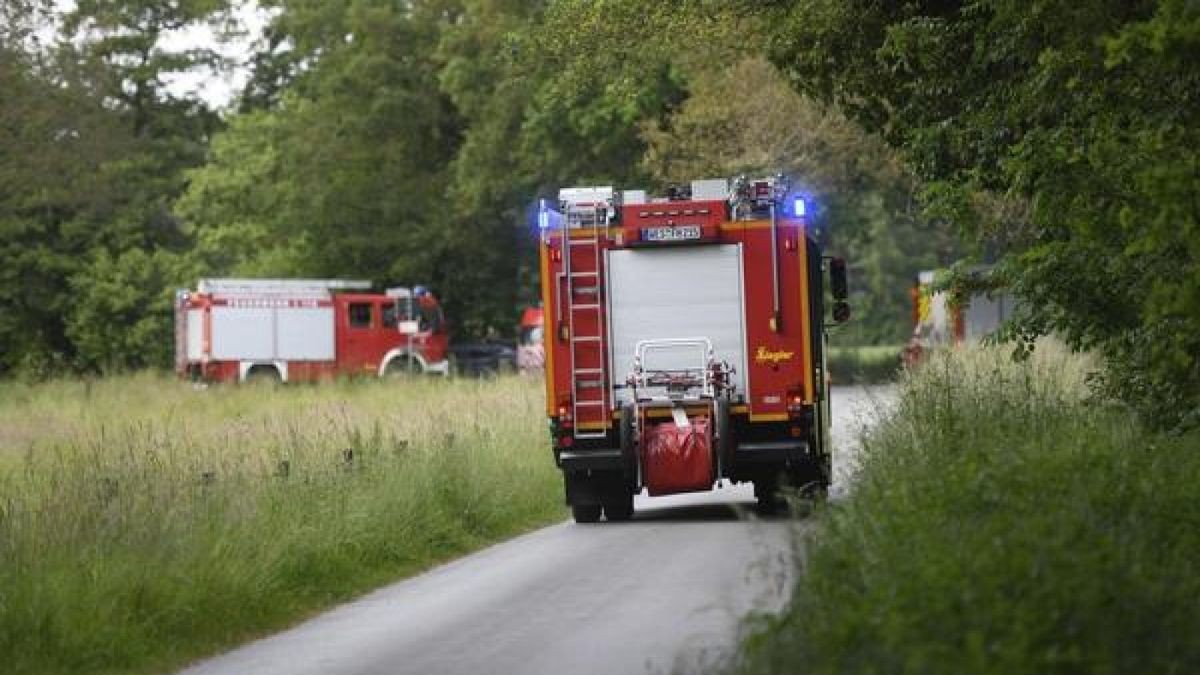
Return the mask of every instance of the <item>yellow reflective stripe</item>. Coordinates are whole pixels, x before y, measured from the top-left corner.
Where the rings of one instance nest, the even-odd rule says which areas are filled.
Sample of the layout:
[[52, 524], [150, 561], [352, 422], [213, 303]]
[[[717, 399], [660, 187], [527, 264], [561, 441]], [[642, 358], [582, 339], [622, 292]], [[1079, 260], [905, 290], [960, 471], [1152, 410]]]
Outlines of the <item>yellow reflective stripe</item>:
[[803, 351], [805, 370], [805, 402], [811, 404], [816, 400], [813, 378], [812, 347], [813, 334], [809, 298], [809, 262], [807, 252], [807, 240], [805, 227], [800, 227], [797, 245], [800, 252], [800, 279], [801, 309], [803, 317]]
[[549, 239], [542, 241], [540, 247], [540, 271], [542, 287], [544, 366], [546, 379], [545, 384], [546, 390], [545, 394], [547, 417], [553, 417], [556, 412], [556, 403], [554, 399], [554, 343], [557, 333], [553, 328], [555, 318], [552, 314], [552, 308], [555, 306], [552, 301], [549, 256]]
[[787, 413], [766, 413], [762, 414], [750, 414], [750, 422], [775, 422], [786, 421], [789, 419]]
[[[590, 226], [585, 228], [571, 228], [568, 232], [569, 239], [590, 239], [594, 237], [594, 231]], [[599, 228], [602, 235], [606, 237], [614, 237], [623, 232], [623, 227], [609, 227], [607, 228]]]

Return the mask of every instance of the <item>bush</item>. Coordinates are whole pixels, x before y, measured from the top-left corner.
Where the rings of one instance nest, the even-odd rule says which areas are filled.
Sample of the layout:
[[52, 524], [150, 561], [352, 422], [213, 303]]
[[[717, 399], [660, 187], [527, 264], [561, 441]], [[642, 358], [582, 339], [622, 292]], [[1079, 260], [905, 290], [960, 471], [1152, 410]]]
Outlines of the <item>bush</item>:
[[1029, 363], [1013, 363], [999, 349], [941, 353], [903, 381], [895, 413], [867, 437], [853, 495], [823, 513], [807, 546], [803, 568], [788, 609], [781, 616], [761, 620], [744, 644], [742, 672], [881, 673], [1179, 673], [1200, 671], [1200, 615], [1195, 604], [1200, 591], [1200, 459], [1196, 435], [1171, 437], [1146, 433], [1125, 410], [1101, 406], [1087, 398], [1085, 361], [1042, 348]]

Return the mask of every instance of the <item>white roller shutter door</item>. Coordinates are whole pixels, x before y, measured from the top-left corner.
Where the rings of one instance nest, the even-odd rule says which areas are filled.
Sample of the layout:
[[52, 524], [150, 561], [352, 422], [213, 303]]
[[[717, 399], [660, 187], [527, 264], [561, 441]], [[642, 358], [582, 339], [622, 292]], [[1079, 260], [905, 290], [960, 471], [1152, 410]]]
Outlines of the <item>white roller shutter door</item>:
[[332, 307], [301, 308], [277, 308], [278, 359], [302, 361], [328, 361], [335, 359], [334, 318], [334, 311]]
[[274, 344], [274, 310], [270, 308], [260, 308], [217, 306], [211, 309], [211, 346], [212, 358], [219, 360], [273, 360], [275, 351]]
[[[741, 247], [736, 244], [614, 250], [607, 252], [607, 273], [611, 370], [613, 382], [621, 386], [632, 369], [637, 341], [650, 339], [706, 337], [712, 342], [717, 361], [726, 361], [737, 370], [732, 379], [738, 393], [744, 393], [745, 354], [744, 300]], [[669, 357], [657, 367], [679, 367], [684, 365], [682, 354], [680, 364], [672, 364]], [[623, 394], [617, 394], [618, 401], [627, 400]]]

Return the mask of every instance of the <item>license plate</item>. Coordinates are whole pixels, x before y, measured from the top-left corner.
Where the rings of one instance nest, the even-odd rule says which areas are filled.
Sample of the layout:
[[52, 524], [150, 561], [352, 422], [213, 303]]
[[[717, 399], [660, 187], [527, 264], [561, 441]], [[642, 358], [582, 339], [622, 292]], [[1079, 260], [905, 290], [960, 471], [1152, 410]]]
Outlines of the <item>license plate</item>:
[[700, 239], [702, 235], [701, 227], [697, 225], [685, 225], [669, 227], [647, 228], [642, 231], [644, 241], [659, 242], [668, 242], [694, 240]]

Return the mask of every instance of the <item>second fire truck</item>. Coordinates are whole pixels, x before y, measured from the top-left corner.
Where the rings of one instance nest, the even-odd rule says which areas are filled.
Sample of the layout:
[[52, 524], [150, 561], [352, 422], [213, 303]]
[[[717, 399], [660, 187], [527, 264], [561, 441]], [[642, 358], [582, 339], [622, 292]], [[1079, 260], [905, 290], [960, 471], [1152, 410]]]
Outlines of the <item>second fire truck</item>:
[[383, 293], [371, 292], [370, 282], [332, 279], [201, 279], [195, 290], [179, 290], [176, 295], [176, 370], [180, 375], [197, 381], [236, 382], [261, 379], [284, 382], [320, 380], [341, 376], [388, 376], [415, 373], [448, 374], [446, 323], [435, 298], [422, 288], [392, 288]]
[[555, 460], [564, 474], [566, 500], [578, 522], [627, 519], [633, 515], [633, 497], [645, 489], [651, 496], [709, 490], [722, 479], [753, 482], [760, 504], [771, 506], [782, 483], [819, 493], [830, 481], [828, 382], [824, 365], [825, 271], [830, 273], [834, 322], [847, 319], [844, 262], [825, 259], [807, 224], [804, 201], [777, 177], [760, 180], [701, 180], [659, 199], [642, 192], [590, 186], [560, 190], [558, 204], [543, 203], [538, 215], [545, 338], [546, 401]]

